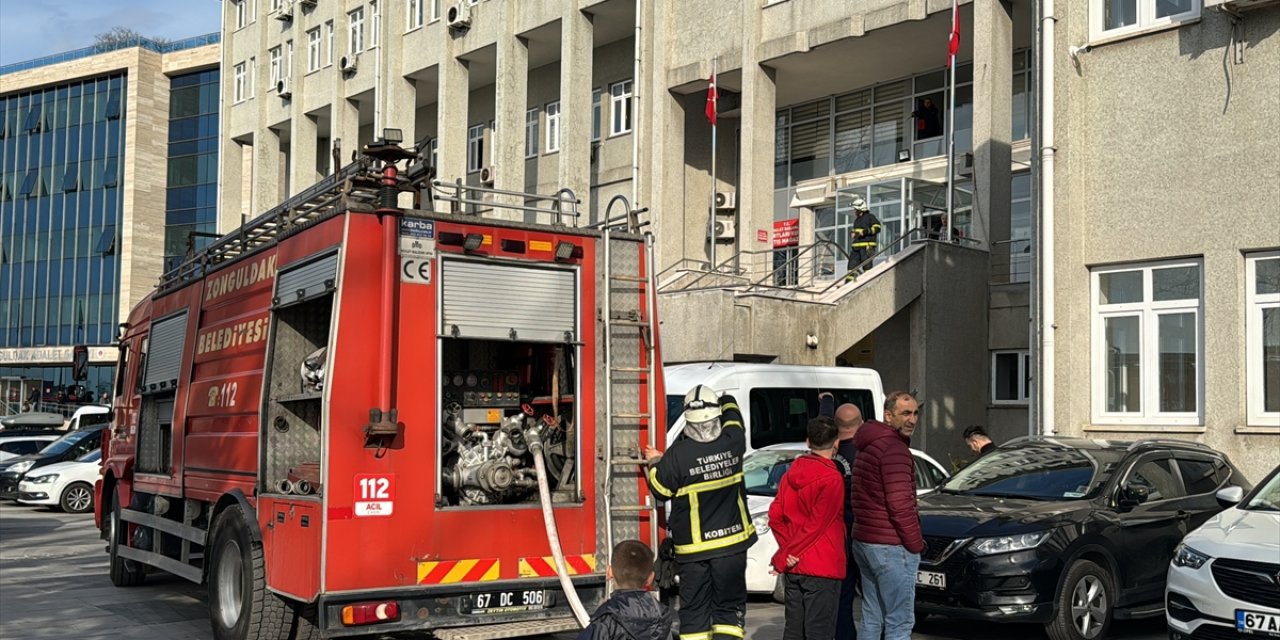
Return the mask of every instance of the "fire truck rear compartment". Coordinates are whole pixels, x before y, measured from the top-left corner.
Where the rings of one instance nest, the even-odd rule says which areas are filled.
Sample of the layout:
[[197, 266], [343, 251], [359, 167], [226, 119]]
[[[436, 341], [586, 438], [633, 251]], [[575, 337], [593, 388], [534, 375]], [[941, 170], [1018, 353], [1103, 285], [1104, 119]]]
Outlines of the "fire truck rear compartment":
[[333, 295], [326, 294], [318, 297], [275, 309], [268, 376], [268, 397], [262, 430], [264, 441], [262, 467], [265, 492], [301, 495], [320, 495], [323, 491], [320, 473], [322, 442], [322, 407], [325, 352], [330, 336]]
[[543, 440], [553, 503], [581, 502], [577, 469], [578, 420], [575, 399], [578, 372], [574, 344], [562, 344], [475, 339], [445, 338], [442, 345], [440, 444], [440, 485], [445, 506], [458, 507], [538, 503], [537, 481], [528, 439], [532, 432]]

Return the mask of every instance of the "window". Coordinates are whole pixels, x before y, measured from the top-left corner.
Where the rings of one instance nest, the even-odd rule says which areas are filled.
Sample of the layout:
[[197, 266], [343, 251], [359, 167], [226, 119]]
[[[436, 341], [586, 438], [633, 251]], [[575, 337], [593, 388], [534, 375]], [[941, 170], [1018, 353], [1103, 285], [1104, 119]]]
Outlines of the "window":
[[1196, 261], [1094, 269], [1092, 275], [1093, 325], [1093, 353], [1092, 376], [1094, 403], [1093, 420], [1101, 424], [1202, 425], [1203, 350], [1201, 264]]
[[1008, 259], [1007, 283], [1019, 283], [1030, 282], [1032, 266], [1031, 239], [1031, 216], [1033, 205], [1031, 189], [1032, 178], [1030, 172], [1024, 171], [1013, 174], [1011, 182], [1010, 237], [1007, 245]]
[[913, 456], [915, 465], [915, 477], [917, 490], [928, 489], [933, 489], [945, 482], [947, 478], [942, 471], [921, 457]]
[[407, 6], [407, 14], [406, 31], [410, 31], [421, 27], [424, 21], [424, 8], [423, 4], [424, 0], [409, 0]]
[[632, 106], [631, 102], [632, 92], [632, 81], [629, 79], [610, 85], [611, 103], [611, 135], [618, 135], [627, 133], [631, 131], [631, 120]]
[[1144, 31], [1177, 24], [1199, 18], [1202, 3], [1196, 0], [1090, 0], [1090, 32], [1093, 39], [1098, 39], [1140, 33]]
[[[819, 402], [817, 388], [764, 388], [758, 387], [751, 389], [749, 396], [749, 425], [752, 447], [757, 449], [772, 444], [787, 442], [798, 442], [805, 440], [808, 420], [818, 414]], [[873, 401], [870, 391], [862, 389], [822, 389], [834, 393], [836, 406], [846, 403], [852, 403], [858, 406], [864, 416], [880, 415], [873, 406]], [[668, 407], [672, 398], [683, 399], [677, 396], [669, 396]]]
[[294, 67], [294, 53], [293, 40], [291, 39], [286, 41], [285, 68], [283, 74], [287, 78], [292, 78], [292, 71]]
[[308, 72], [312, 72], [318, 70], [321, 65], [321, 38], [320, 27], [307, 31], [308, 43]]
[[1170, 459], [1149, 459], [1136, 465], [1130, 475], [1125, 485], [1131, 487], [1136, 486], [1146, 488], [1148, 493], [1147, 502], [1151, 502], [1177, 498], [1186, 496], [1171, 468]]
[[247, 72], [245, 63], [241, 62], [234, 65], [233, 70], [233, 92], [234, 102], [237, 103], [244, 101], [247, 96], [246, 90]]
[[269, 53], [270, 84], [273, 89], [283, 77], [283, 72], [282, 68], [283, 62], [283, 54], [281, 46], [270, 48]]
[[245, 27], [248, 21], [247, 16], [249, 0], [235, 0], [233, 3], [236, 14], [235, 18], [236, 30]]
[[1176, 460], [1187, 494], [1192, 495], [1201, 495], [1214, 492], [1229, 476], [1224, 463], [1220, 460], [1205, 458], [1194, 458], [1178, 457]]
[[1246, 343], [1248, 399], [1248, 415], [1247, 424], [1280, 428], [1280, 250], [1246, 256]]
[[530, 158], [535, 157], [538, 153], [538, 143], [539, 135], [538, 131], [539, 117], [539, 108], [533, 108], [526, 111], [526, 126], [525, 157]]
[[467, 168], [468, 172], [479, 172], [483, 166], [484, 156], [484, 140], [485, 124], [479, 124], [469, 127], [468, 132], [467, 163]]
[[334, 60], [335, 36], [335, 27], [334, 22], [331, 20], [325, 23], [327, 38], [327, 49], [326, 66], [332, 65]]
[[362, 7], [348, 13], [348, 54], [354, 54], [364, 51], [364, 39], [363, 28], [364, 12]]
[[252, 98], [256, 96], [256, 57], [250, 57], [247, 64], [248, 66], [248, 84], [247, 88], [248, 92], [248, 97]]
[[1030, 395], [1031, 364], [1029, 352], [1025, 350], [997, 351], [992, 353], [992, 403], [997, 404], [1026, 404]]
[[547, 121], [546, 130], [546, 149], [547, 153], [559, 152], [560, 124], [560, 103], [556, 101], [547, 104], [545, 108]]
[[371, 19], [370, 48], [379, 46], [381, 25], [380, 4], [377, 0], [372, 0], [370, 4], [371, 8]]
[[430, 166], [434, 167], [438, 167], [438, 137], [436, 138], [432, 138], [429, 144], [429, 158]]
[[272, 12], [279, 12], [283, 5], [283, 0], [271, 0], [270, 8]]
[[597, 141], [601, 139], [602, 116], [602, 90], [598, 88], [593, 90], [592, 105], [592, 118], [591, 141]]
[[429, 0], [430, 6], [430, 20], [434, 22], [441, 18], [441, 0]]

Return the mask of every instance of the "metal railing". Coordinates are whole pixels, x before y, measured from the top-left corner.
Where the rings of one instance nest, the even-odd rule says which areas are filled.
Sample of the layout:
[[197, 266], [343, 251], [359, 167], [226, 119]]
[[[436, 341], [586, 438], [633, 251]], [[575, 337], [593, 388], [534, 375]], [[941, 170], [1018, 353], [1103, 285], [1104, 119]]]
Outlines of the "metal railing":
[[[805, 295], [810, 299], [820, 299], [835, 289], [857, 280], [859, 276], [849, 274], [864, 274], [876, 265], [877, 261], [883, 261], [907, 249], [916, 243], [929, 241], [927, 229], [917, 227], [910, 229], [859, 264], [850, 264], [845, 275], [831, 273], [832, 279], [818, 278], [816, 273], [810, 280], [810, 286], [778, 286], [769, 283], [769, 276], [754, 283], [747, 289], [747, 293], [775, 293], [787, 291]], [[845, 255], [847, 261], [849, 255], [834, 243], [826, 242]], [[796, 258], [802, 257], [798, 253]]]
[[[572, 225], [576, 227], [581, 214], [579, 210], [580, 201], [571, 189], [563, 188], [552, 194], [541, 194], [512, 191], [480, 186], [468, 185], [460, 179], [454, 181], [434, 180], [430, 183], [434, 200], [450, 203], [450, 213], [477, 215], [487, 210], [507, 210], [534, 214], [536, 224], [540, 215], [547, 215], [553, 225], [565, 225], [564, 218], [569, 218]], [[524, 204], [501, 202], [500, 197], [519, 198]], [[485, 199], [486, 194], [492, 198]]]
[[991, 258], [991, 284], [1030, 283], [1033, 260], [1031, 239], [1014, 239], [993, 242]]
[[162, 54], [219, 43], [221, 34], [216, 32], [169, 42], [163, 42], [144, 37], [135, 37], [107, 44], [96, 45], [0, 66], [0, 75], [12, 73], [84, 58], [126, 48], [139, 47]]

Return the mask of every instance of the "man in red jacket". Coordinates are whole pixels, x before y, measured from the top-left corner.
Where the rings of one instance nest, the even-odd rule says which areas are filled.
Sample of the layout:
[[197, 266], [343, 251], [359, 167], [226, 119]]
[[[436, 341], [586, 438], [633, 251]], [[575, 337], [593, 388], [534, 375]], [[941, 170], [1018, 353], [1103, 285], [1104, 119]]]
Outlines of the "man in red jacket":
[[916, 575], [921, 553], [925, 547], [921, 532], [916, 500], [913, 459], [909, 447], [909, 438], [915, 429], [918, 416], [918, 403], [908, 392], [896, 391], [887, 396], [884, 409], [885, 423], [867, 420], [857, 431], [854, 440], [858, 453], [854, 474], [853, 504], [855, 517], [853, 551], [861, 571], [863, 584], [862, 636], [880, 639], [882, 630], [884, 640], [909, 640], [914, 623], [914, 602]]
[[845, 528], [843, 517], [845, 489], [843, 476], [832, 459], [836, 451], [837, 426], [831, 417], [819, 416], [810, 420], [807, 426], [807, 443], [812, 453], [796, 458], [784, 475], [778, 493], [769, 510], [769, 522], [778, 544], [778, 550], [772, 559], [773, 572], [784, 574], [785, 610], [783, 640], [831, 640], [835, 632], [836, 609], [840, 593], [840, 584], [846, 573]]

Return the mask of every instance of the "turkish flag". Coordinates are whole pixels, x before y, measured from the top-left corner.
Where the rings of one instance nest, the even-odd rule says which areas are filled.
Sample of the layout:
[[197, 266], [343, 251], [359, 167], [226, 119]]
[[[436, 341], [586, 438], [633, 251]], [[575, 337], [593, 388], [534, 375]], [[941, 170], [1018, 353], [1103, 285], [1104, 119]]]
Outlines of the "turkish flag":
[[960, 44], [960, 23], [958, 11], [958, 0], [953, 0], [952, 23], [952, 28], [950, 34], [948, 52], [949, 50], [948, 67], [951, 66], [953, 60], [958, 53]]
[[709, 123], [714, 127], [717, 123], [717, 104], [718, 94], [714, 72], [711, 77], [707, 95], [707, 99], [705, 109], [705, 114]]

